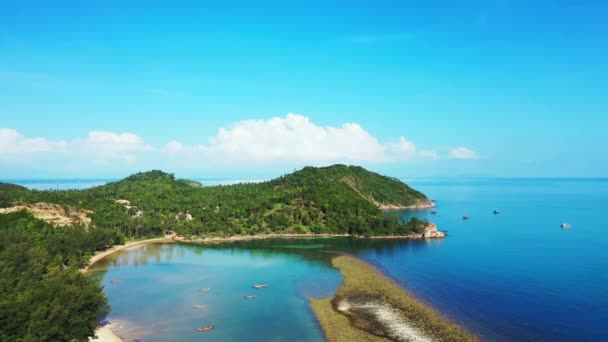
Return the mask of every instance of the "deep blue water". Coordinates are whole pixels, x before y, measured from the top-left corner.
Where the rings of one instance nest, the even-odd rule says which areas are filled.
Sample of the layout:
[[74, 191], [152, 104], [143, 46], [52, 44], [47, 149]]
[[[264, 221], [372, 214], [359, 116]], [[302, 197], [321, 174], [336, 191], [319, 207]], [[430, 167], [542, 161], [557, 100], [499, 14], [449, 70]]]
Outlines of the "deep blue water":
[[[425, 212], [416, 214], [430, 219], [450, 235], [443, 241], [423, 244], [411, 243], [395, 249], [364, 252], [362, 256], [380, 266], [418, 297], [430, 303], [448, 316], [489, 340], [511, 341], [608, 341], [608, 225], [604, 214], [608, 205], [608, 180], [542, 180], [519, 179], [515, 180], [454, 180], [414, 181], [409, 184], [436, 200], [438, 216]], [[563, 230], [559, 227], [562, 222], [572, 223], [572, 229]], [[463, 214], [472, 217], [467, 221], [462, 220]], [[491, 213], [495, 209], [500, 210], [499, 216]]]
[[[276, 282], [286, 277], [278, 296], [267, 303], [267, 317], [283, 327], [289, 327], [292, 321], [302, 323], [263, 337], [289, 340], [292, 331], [294, 340], [318, 339], [319, 334], [309, 331], [317, 328], [305, 300], [306, 296], [328, 296], [337, 286], [336, 274], [322, 250], [342, 250], [356, 254], [374, 264], [418, 297], [487, 341], [608, 341], [608, 224], [604, 216], [608, 201], [608, 179], [521, 179], [427, 180], [413, 179], [409, 184], [436, 200], [438, 215], [431, 215], [429, 211], [391, 213], [395, 215], [427, 217], [449, 233], [443, 241], [368, 241], [341, 239], [325, 239], [321, 241], [269, 241], [209, 247], [197, 246], [201, 253], [185, 252], [170, 260], [162, 256], [147, 262], [153, 275], [146, 275], [145, 268], [137, 261], [111, 264], [104, 272], [104, 282], [116, 276], [133, 277], [134, 282], [140, 279], [179, 279], [176, 274], [181, 275], [180, 286], [195, 286], [187, 265], [207, 264], [206, 256], [212, 256], [228, 265], [233, 261], [259, 263], [258, 254], [280, 266], [268, 268], [264, 278]], [[245, 268], [226, 266], [206, 269], [228, 284], [230, 277], [218, 270], [232, 273], [239, 286], [248, 286], [256, 277]], [[131, 295], [109, 287], [107, 291], [113, 308], [112, 315], [128, 319], [142, 314], [139, 310], [129, 311], [123, 300]], [[153, 293], [164, 293], [173, 300], [188, 302], [190, 297], [181, 297], [169, 287], [158, 287]], [[165, 265], [179, 262], [182, 270], [177, 273], [158, 273], [171, 268]], [[317, 248], [299, 250], [286, 247], [317, 243]], [[559, 228], [562, 222], [572, 223], [572, 228], [566, 230]], [[269, 322], [260, 320], [247, 323], [256, 322], [257, 326], [265, 327]], [[291, 298], [288, 305], [283, 305], [280, 298]], [[217, 306], [226, 307], [233, 304], [217, 302]], [[285, 315], [276, 315], [277, 310], [285, 310]], [[463, 221], [462, 215], [470, 216], [471, 220]], [[500, 210], [499, 216], [491, 213], [495, 209]], [[131, 272], [133, 268], [140, 269], [139, 273]]]

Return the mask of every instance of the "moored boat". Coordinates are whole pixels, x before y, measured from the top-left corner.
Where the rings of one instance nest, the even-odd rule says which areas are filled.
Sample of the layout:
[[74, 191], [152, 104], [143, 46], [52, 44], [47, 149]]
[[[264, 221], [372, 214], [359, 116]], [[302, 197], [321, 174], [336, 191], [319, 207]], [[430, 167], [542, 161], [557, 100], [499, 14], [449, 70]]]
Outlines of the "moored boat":
[[214, 327], [215, 326], [211, 325], [206, 327], [197, 328], [196, 331], [201, 332], [209, 331], [214, 329]]
[[493, 214], [499, 214], [501, 213], [497, 210], [495, 210], [494, 209]]
[[244, 299], [253, 299], [256, 297], [252, 295], [246, 295], [245, 294]]
[[121, 282], [121, 280], [111, 280], [111, 283], [114, 284], [120, 284]]
[[258, 285], [253, 285], [253, 288], [257, 289], [269, 287], [268, 286], [267, 284], [260, 284]]
[[198, 309], [204, 309], [207, 307], [203, 305], [192, 305], [193, 308]]
[[568, 223], [563, 223], [559, 226], [562, 228], [566, 229], [571, 228], [572, 225]]
[[464, 217], [463, 215], [463, 220], [469, 220], [470, 218], [470, 217], [465, 215]]

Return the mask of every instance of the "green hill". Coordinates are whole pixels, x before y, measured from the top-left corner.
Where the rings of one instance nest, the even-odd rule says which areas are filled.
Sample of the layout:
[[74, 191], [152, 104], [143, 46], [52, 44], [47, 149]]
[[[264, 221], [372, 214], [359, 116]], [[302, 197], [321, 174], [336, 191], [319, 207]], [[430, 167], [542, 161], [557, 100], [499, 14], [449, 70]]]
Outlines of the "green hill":
[[217, 236], [274, 233], [347, 233], [355, 235], [404, 235], [422, 229], [423, 224], [416, 220], [412, 222], [401, 222], [394, 216], [383, 215], [377, 206], [382, 205], [407, 206], [428, 203], [428, 199], [422, 194], [396, 179], [383, 176], [355, 166], [336, 165], [322, 168], [309, 167], [267, 182], [203, 187], [199, 183], [177, 179], [171, 174], [160, 171], [153, 171], [138, 173], [119, 181], [85, 190], [61, 191], [36, 191], [19, 188], [0, 187], [0, 198], [13, 202], [43, 202], [56, 203], [73, 208], [92, 210], [91, 218], [94, 226], [117, 230], [127, 237], [136, 237], [160, 235], [167, 229], [186, 235], [212, 235]]
[[369, 171], [359, 166], [349, 166], [337, 164], [332, 166], [319, 168], [312, 167], [308, 167], [289, 175], [278, 179], [290, 185], [297, 185], [299, 180], [305, 180], [310, 184], [317, 183], [320, 187], [324, 184], [344, 183], [362, 197], [376, 205], [410, 206], [429, 202], [425, 195], [413, 189], [398, 179], [384, 176]]

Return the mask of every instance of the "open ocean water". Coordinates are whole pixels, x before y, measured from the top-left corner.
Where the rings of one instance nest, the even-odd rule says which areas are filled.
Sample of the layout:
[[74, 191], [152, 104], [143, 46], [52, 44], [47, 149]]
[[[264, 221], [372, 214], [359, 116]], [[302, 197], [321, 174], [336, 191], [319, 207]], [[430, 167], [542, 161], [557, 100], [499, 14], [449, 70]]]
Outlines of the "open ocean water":
[[[487, 341], [608, 341], [608, 224], [604, 216], [608, 202], [608, 179], [414, 179], [406, 182], [436, 201], [438, 215], [433, 215], [428, 211], [407, 211], [388, 213], [392, 215], [425, 217], [437, 224], [440, 230], [448, 231], [448, 237], [440, 241], [373, 241], [340, 239], [272, 240], [213, 246], [187, 246], [151, 245], [120, 253], [99, 264], [96, 274], [101, 278], [113, 309], [109, 318], [124, 322], [123, 336], [145, 340], [200, 340], [309, 341], [322, 340], [322, 335], [307, 302], [307, 297], [330, 297], [340, 283], [340, 274], [329, 265], [329, 256], [322, 250], [341, 250], [355, 254], [375, 265], [417, 297]], [[196, 334], [194, 328], [215, 324], [217, 329], [208, 333]], [[269, 289], [252, 290], [250, 285], [261, 282], [269, 283]], [[241, 299], [245, 294], [257, 294], [257, 298], [251, 301]], [[111, 278], [124, 280], [119, 286], [110, 284]], [[572, 229], [559, 228], [562, 222], [572, 223]], [[208, 305], [207, 309], [195, 310], [190, 305]], [[207, 287], [212, 289], [208, 292], [198, 291]]]

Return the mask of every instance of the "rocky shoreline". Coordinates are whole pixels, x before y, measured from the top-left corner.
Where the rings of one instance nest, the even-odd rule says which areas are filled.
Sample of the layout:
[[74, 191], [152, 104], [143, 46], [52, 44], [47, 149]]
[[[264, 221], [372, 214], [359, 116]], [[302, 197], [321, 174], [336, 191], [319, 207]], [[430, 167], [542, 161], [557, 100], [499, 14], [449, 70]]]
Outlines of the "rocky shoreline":
[[[413, 233], [409, 235], [399, 236], [380, 236], [362, 237], [359, 238], [377, 239], [441, 239], [445, 238], [446, 234], [438, 229], [436, 225], [431, 223], [425, 229], [422, 233]], [[354, 236], [358, 238], [360, 237]]]
[[438, 230], [436, 225], [432, 224], [429, 224], [422, 233], [414, 233], [407, 235], [368, 236], [363, 236], [347, 234], [300, 234], [296, 233], [274, 234], [246, 235], [241, 235], [226, 237], [192, 237], [188, 238], [180, 236], [176, 236], [172, 239], [174, 242], [195, 243], [219, 243], [271, 239], [288, 239], [309, 238], [350, 237], [360, 239], [441, 239], [446, 237], [445, 233]]

